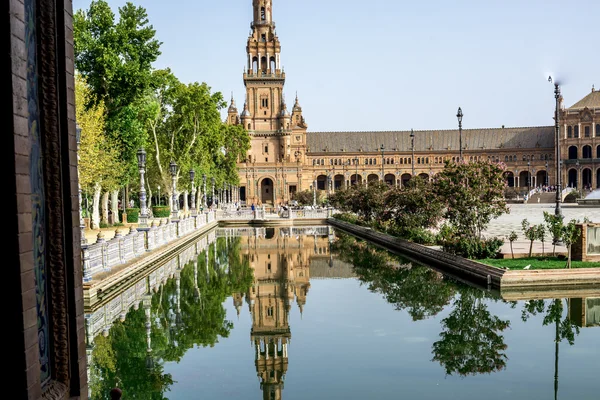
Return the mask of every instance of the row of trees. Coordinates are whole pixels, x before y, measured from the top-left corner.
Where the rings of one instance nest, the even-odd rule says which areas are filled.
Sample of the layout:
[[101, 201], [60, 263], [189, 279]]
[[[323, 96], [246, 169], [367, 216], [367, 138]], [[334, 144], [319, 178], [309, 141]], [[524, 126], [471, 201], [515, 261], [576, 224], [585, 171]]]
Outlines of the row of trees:
[[160, 186], [171, 199], [173, 192], [172, 181], [168, 166], [171, 161], [177, 162], [177, 189], [186, 196], [190, 187], [189, 170], [194, 169], [199, 183], [203, 175], [214, 178], [217, 187], [238, 183], [236, 163], [240, 156], [244, 156], [249, 148], [249, 137], [243, 127], [226, 125], [221, 119], [220, 110], [227, 105], [220, 92], [213, 92], [206, 83], [184, 83], [177, 79], [170, 69], [154, 69], [153, 64], [160, 55], [160, 43], [155, 37], [156, 32], [150, 23], [145, 9], [129, 3], [120, 8], [118, 20], [105, 0], [93, 0], [88, 10], [79, 10], [74, 16], [74, 36], [76, 79], [76, 118], [82, 129], [80, 155], [80, 181], [84, 192], [93, 194], [93, 223], [99, 225], [99, 211], [102, 191], [103, 220], [107, 220], [109, 192], [111, 197], [113, 217], [118, 218], [118, 196], [121, 188], [125, 189], [124, 203], [128, 203], [130, 189], [137, 188], [139, 180], [136, 153], [142, 146], [148, 153], [146, 184], [151, 199], [153, 188]]
[[[460, 163], [447, 162], [444, 169], [431, 180], [425, 180], [416, 176], [403, 186], [391, 187], [381, 182], [372, 182], [368, 186], [358, 185], [337, 192], [330, 197], [331, 204], [339, 210], [357, 215], [360, 223], [371, 225], [395, 235], [421, 243], [439, 242], [448, 250], [472, 258], [486, 257], [497, 250], [502, 242], [496, 238], [488, 240], [482, 236], [491, 220], [509, 211], [503, 197], [505, 185], [502, 165], [483, 161], [478, 162]], [[437, 229], [441, 232], [436, 238], [431, 231]]]

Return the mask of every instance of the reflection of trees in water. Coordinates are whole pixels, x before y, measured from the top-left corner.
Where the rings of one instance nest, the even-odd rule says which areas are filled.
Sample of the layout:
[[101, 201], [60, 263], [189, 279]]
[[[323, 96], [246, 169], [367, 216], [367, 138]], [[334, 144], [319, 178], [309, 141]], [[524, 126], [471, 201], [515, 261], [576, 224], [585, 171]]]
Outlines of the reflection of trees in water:
[[455, 286], [451, 283], [444, 280], [442, 275], [429, 268], [408, 263], [399, 257], [347, 235], [337, 233], [340, 239], [334, 243], [334, 249], [342, 259], [352, 264], [359, 279], [368, 285], [369, 290], [383, 294], [386, 300], [395, 306], [397, 310], [406, 310], [415, 322], [438, 314], [449, 303], [455, 292]]
[[[162, 362], [147, 363], [146, 320], [143, 308], [129, 311], [125, 322], [114, 322], [108, 337], [99, 336], [95, 338], [92, 359], [90, 385], [93, 399], [106, 399], [111, 388], [120, 386], [124, 391], [124, 397], [143, 399], [163, 399], [173, 382], [171, 374], [164, 374], [163, 362], [180, 361], [188, 349], [196, 346], [211, 347], [218, 343], [219, 337], [227, 338], [234, 324], [226, 319], [226, 311], [222, 303], [233, 293], [247, 291], [254, 277], [247, 261], [241, 258], [239, 248], [240, 238], [226, 240], [218, 238], [216, 254], [213, 246], [199, 255], [197, 261], [176, 272], [174, 279], [167, 281], [152, 298], [151, 309], [151, 357]], [[208, 269], [206, 263], [208, 254]]]
[[484, 302], [484, 292], [478, 289], [466, 287], [459, 289], [460, 296], [456, 297], [452, 304], [453, 308], [449, 315], [440, 322], [444, 330], [440, 333], [440, 340], [433, 344], [433, 361], [438, 361], [445, 369], [448, 375], [457, 374], [464, 376], [495, 372], [505, 368], [507, 357], [505, 353], [507, 346], [504, 342], [504, 338], [500, 333], [510, 326], [510, 321], [501, 319], [491, 314]]
[[444, 279], [442, 275], [429, 268], [408, 263], [386, 251], [358, 240], [351, 236], [338, 233], [339, 240], [334, 244], [334, 249], [340, 257], [354, 265], [356, 273], [361, 281], [367, 283], [370, 290], [383, 294], [386, 300], [395, 306], [397, 310], [406, 310], [415, 322], [436, 315], [452, 302], [452, 309], [447, 317], [441, 320], [442, 330], [439, 341], [433, 344], [433, 360], [438, 361], [446, 370], [447, 374], [473, 375], [481, 373], [489, 373], [504, 369], [506, 361], [505, 351], [507, 347], [501, 334], [511, 323], [507, 320], [502, 320], [489, 312], [486, 301], [493, 298], [485, 291]]

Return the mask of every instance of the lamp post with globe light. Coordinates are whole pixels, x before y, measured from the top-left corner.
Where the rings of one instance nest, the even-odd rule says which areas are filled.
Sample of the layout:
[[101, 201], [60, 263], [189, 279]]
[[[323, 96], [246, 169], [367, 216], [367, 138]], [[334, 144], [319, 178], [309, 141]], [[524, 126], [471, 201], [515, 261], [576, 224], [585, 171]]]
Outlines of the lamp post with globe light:
[[137, 152], [138, 165], [140, 176], [140, 193], [139, 197], [140, 201], [140, 211], [139, 222], [138, 226], [141, 228], [146, 228], [148, 225], [148, 215], [146, 199], [146, 193], [144, 181], [146, 162], [146, 153], [144, 149], [140, 148]]
[[548, 76], [548, 81], [554, 84], [555, 104], [555, 114], [554, 118], [555, 122], [555, 153], [556, 175], [556, 198], [555, 215], [559, 216], [562, 214], [561, 205], [562, 199], [561, 194], [562, 196], [561, 161], [559, 118], [560, 115], [559, 110], [561, 93], [559, 84], [558, 82], [554, 82], [552, 76]]
[[460, 106], [457, 113], [457, 117], [459, 125], [459, 158], [462, 163], [463, 160], [463, 155], [462, 134], [462, 120], [464, 115]]
[[178, 167], [175, 161], [171, 161], [169, 167], [172, 179], [172, 202], [171, 215], [172, 221], [178, 220], [178, 198], [176, 186], [176, 178]]
[[195, 176], [195, 170], [191, 169], [189, 173], [190, 174], [191, 188], [191, 213], [192, 217], [197, 215], [196, 208], [196, 197]]

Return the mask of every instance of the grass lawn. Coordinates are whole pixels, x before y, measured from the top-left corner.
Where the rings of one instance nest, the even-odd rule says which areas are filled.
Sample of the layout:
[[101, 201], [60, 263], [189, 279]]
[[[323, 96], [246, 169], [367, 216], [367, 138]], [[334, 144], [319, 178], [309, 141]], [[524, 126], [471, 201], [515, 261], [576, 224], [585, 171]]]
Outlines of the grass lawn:
[[[565, 269], [567, 263], [566, 259], [559, 259], [555, 257], [549, 257], [544, 259], [531, 257], [533, 258], [504, 259], [488, 259], [476, 260], [482, 263], [493, 266], [502, 268], [507, 267], [511, 270], [522, 270], [526, 265], [531, 265], [530, 269]], [[590, 262], [572, 261], [572, 268], [587, 268], [600, 267], [600, 263], [596, 262]]]

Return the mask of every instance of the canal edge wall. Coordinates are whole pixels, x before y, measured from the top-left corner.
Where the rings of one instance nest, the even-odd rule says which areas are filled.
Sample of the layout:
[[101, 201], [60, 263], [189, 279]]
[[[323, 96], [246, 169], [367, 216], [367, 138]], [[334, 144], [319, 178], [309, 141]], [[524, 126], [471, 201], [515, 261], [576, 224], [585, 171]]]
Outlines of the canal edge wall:
[[534, 290], [542, 290], [549, 287], [600, 287], [600, 268], [581, 268], [575, 269], [515, 271], [505, 270], [494, 267], [478, 262], [437, 250], [364, 227], [331, 218], [327, 222], [335, 227], [385, 248], [393, 253], [405, 256], [418, 262], [420, 258], [425, 263], [443, 272], [447, 272], [457, 277], [468, 281], [479, 286], [486, 286], [498, 289], [502, 292], [527, 288]]

